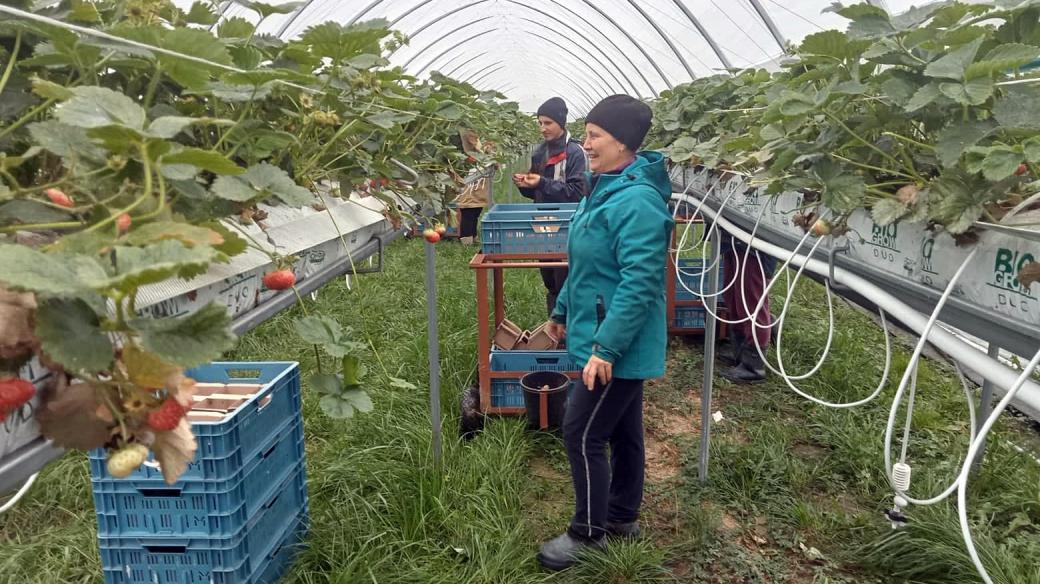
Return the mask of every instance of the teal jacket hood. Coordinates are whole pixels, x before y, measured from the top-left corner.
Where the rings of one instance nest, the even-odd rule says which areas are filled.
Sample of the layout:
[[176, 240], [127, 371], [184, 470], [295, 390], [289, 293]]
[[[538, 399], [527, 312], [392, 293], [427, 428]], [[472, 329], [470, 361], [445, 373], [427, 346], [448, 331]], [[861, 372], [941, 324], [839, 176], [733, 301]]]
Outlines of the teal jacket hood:
[[636, 154], [635, 160], [620, 173], [596, 175], [590, 171], [586, 171], [587, 182], [593, 187], [590, 196], [608, 197], [620, 188], [635, 185], [641, 185], [649, 187], [658, 192], [666, 205], [672, 194], [671, 181], [668, 175], [664, 155], [655, 151], [642, 151]]
[[612, 363], [615, 377], [627, 379], [647, 379], [663, 375], [667, 340], [664, 285], [667, 254], [673, 223], [667, 204], [671, 194], [671, 185], [662, 154], [643, 150], [631, 164], [616, 174], [589, 175], [592, 192], [580, 204], [571, 220], [568, 237], [569, 274], [553, 312], [553, 319], [567, 324], [567, 349], [582, 367], [593, 354]]

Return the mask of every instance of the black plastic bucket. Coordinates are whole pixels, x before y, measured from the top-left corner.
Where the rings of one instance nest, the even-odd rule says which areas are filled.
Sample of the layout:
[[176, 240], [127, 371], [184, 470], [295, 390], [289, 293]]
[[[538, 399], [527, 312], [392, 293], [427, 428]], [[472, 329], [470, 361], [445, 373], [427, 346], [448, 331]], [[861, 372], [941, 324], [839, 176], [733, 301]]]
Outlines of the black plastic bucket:
[[563, 373], [548, 371], [537, 371], [526, 374], [519, 380], [523, 391], [529, 427], [544, 430], [560, 428], [562, 424], [568, 395], [567, 391], [571, 384], [571, 379]]

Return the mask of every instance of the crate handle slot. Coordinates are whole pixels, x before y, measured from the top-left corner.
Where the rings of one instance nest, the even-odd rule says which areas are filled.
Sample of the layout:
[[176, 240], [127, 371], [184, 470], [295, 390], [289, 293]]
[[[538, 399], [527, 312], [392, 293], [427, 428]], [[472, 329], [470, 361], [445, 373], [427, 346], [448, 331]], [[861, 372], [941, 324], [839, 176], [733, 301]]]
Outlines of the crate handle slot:
[[280, 443], [277, 442], [271, 446], [266, 451], [261, 454], [260, 458], [265, 459], [269, 456], [276, 450]]
[[269, 501], [264, 505], [263, 509], [268, 509], [275, 505], [277, 501], [278, 501], [282, 494], [283, 493], [279, 492]]
[[142, 547], [149, 553], [156, 554], [186, 554], [188, 545], [143, 545]]
[[561, 358], [557, 357], [537, 357], [536, 362], [540, 364], [558, 364]]
[[150, 497], [165, 498], [178, 497], [181, 495], [182, 489], [178, 488], [143, 488], [138, 490], [141, 495], [145, 497]]
[[251, 368], [240, 368], [237, 367], [233, 368], [228, 368], [225, 372], [228, 378], [237, 381], [247, 381], [245, 380], [259, 381], [262, 374], [261, 369]]
[[273, 396], [269, 394], [264, 397], [260, 399], [258, 403], [257, 412], [259, 412], [263, 410], [269, 405], [273, 398]]
[[281, 543], [269, 554], [268, 559], [272, 559], [278, 556], [289, 543]]

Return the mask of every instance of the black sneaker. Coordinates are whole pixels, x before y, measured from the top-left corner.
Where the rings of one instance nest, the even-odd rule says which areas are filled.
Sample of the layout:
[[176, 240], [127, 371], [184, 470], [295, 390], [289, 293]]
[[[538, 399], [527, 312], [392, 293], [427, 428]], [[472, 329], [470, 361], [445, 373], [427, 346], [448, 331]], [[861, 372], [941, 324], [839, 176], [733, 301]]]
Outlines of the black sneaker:
[[766, 377], [764, 369], [760, 370], [754, 370], [741, 363], [720, 373], [724, 379], [736, 384], [756, 384], [765, 381]]
[[616, 523], [607, 521], [606, 528], [609, 536], [621, 539], [635, 540], [639, 538], [641, 534], [640, 526], [638, 521]]
[[543, 543], [536, 557], [542, 566], [549, 570], [558, 571], [571, 567], [577, 563], [579, 554], [585, 549], [602, 549], [606, 545], [604, 539], [596, 540], [580, 540], [571, 536], [567, 531], [561, 535], [547, 542]]

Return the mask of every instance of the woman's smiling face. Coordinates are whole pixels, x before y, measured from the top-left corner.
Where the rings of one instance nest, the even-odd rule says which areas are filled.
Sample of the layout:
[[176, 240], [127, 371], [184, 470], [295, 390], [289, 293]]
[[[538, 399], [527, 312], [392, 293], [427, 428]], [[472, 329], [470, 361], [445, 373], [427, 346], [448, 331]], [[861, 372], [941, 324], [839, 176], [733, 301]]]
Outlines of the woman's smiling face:
[[583, 146], [589, 158], [590, 171], [597, 173], [608, 172], [617, 168], [630, 159], [632, 155], [624, 145], [603, 129], [594, 123], [586, 123], [586, 136]]

